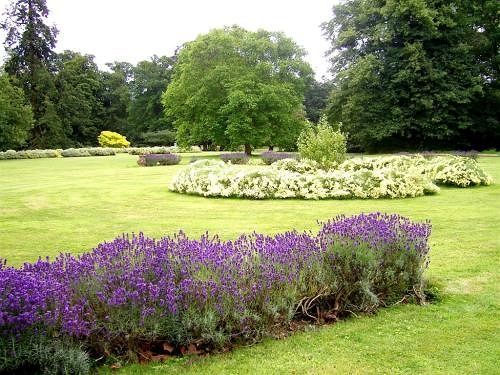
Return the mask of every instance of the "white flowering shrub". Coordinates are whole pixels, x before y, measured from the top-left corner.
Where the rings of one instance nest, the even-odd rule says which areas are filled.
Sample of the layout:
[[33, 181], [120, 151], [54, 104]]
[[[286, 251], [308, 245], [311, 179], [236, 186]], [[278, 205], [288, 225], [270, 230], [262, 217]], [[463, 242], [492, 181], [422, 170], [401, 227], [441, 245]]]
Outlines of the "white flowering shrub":
[[432, 175], [433, 180], [438, 184], [447, 185], [451, 185], [461, 187], [466, 187], [474, 185], [490, 185], [492, 182], [492, 178], [482, 170], [477, 161], [469, 157], [451, 156], [445, 157], [437, 157], [431, 160], [428, 169]]
[[320, 169], [320, 165], [315, 161], [308, 159], [303, 159], [299, 160], [292, 158], [286, 158], [288, 159], [283, 159], [275, 162], [271, 164], [271, 168], [278, 170], [285, 170], [293, 172], [304, 173], [314, 173]]
[[413, 197], [437, 193], [440, 188], [435, 184], [444, 184], [464, 187], [471, 185], [489, 185], [492, 181], [473, 159], [453, 156], [441, 157], [429, 160], [419, 156], [393, 156], [378, 158], [350, 159], [341, 164], [336, 170], [325, 171], [313, 162], [306, 160], [283, 159], [269, 166], [246, 168], [212, 160], [199, 160], [177, 174], [172, 181], [171, 190], [179, 192], [205, 196], [236, 197], [258, 199], [289, 198], [314, 199], [368, 199]]

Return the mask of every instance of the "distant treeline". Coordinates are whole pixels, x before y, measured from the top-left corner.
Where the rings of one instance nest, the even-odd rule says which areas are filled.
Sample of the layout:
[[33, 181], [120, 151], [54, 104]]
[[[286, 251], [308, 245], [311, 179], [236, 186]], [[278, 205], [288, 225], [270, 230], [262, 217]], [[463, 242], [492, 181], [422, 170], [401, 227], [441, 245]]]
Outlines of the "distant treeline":
[[237, 27], [215, 30], [184, 45], [172, 56], [156, 56], [135, 65], [125, 62], [109, 63], [104, 71], [98, 68], [93, 56], [70, 51], [54, 53], [58, 30], [47, 24], [48, 9], [45, 0], [17, 0], [11, 2], [1, 26], [7, 36], [4, 44], [8, 57], [0, 75], [0, 150], [33, 148], [50, 149], [97, 145], [97, 135], [105, 129], [124, 134], [135, 145], [165, 145], [194, 143], [209, 147], [233, 147], [237, 142], [248, 150], [259, 145], [292, 149], [301, 128], [307, 126], [306, 120], [317, 122], [321, 114], [326, 113], [331, 124], [348, 133], [350, 150], [484, 149], [500, 147], [500, 93], [498, 81], [499, 3], [493, 0], [447, 2], [424, 0], [385, 1], [381, 0], [344, 1], [333, 7], [333, 18], [321, 27], [331, 43], [332, 81], [316, 82], [303, 58], [305, 52], [286, 36], [261, 30], [253, 34]]

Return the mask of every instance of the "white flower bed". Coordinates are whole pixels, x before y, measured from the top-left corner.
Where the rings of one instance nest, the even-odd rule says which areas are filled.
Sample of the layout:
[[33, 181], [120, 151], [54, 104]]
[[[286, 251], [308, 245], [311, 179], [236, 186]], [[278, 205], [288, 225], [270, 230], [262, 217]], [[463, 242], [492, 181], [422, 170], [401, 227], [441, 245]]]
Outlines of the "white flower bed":
[[436, 193], [439, 189], [436, 183], [454, 185], [463, 187], [471, 185], [487, 185], [491, 183], [491, 179], [473, 159], [453, 156], [440, 157], [428, 160], [420, 156], [393, 156], [380, 158], [357, 158], [348, 160], [341, 164], [338, 169], [327, 171], [321, 170], [316, 163], [309, 161], [299, 161], [292, 159], [285, 159], [272, 164], [271, 167], [243, 167], [227, 164], [221, 161], [203, 160], [195, 162], [175, 176], [170, 189], [177, 192], [200, 195], [208, 197], [237, 197], [257, 199], [280, 198], [322, 199], [330, 198], [339, 199], [361, 198], [365, 199], [413, 197]]

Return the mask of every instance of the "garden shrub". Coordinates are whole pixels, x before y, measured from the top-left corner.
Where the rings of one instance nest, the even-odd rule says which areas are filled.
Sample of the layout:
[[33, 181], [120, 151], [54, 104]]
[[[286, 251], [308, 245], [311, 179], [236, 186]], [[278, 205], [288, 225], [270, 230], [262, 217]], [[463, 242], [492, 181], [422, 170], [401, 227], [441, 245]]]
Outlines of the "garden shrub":
[[156, 154], [180, 152], [201, 152], [200, 147], [194, 146], [186, 150], [175, 146], [169, 147], [137, 147], [121, 148], [99, 147], [77, 148], [71, 148], [64, 150], [60, 149], [52, 150], [26, 150], [22, 151], [8, 150], [4, 152], [0, 152], [0, 160], [17, 159], [52, 158], [61, 157], [77, 157], [100, 156], [111, 156], [120, 153], [128, 153], [133, 155]]
[[130, 147], [127, 152], [132, 155], [137, 155], [156, 154], [167, 154], [171, 153], [171, 148], [167, 147]]
[[123, 136], [118, 133], [110, 131], [102, 131], [98, 137], [98, 141], [101, 147], [106, 148], [127, 148], [130, 146], [130, 142]]
[[[145, 344], [169, 343], [175, 347], [201, 344], [216, 348], [236, 339], [255, 341], [280, 326], [284, 327], [294, 318], [322, 321], [335, 320], [349, 313], [370, 312], [398, 300], [421, 294], [423, 282], [422, 274], [428, 263], [430, 223], [414, 223], [401, 216], [375, 213], [345, 218], [341, 216], [325, 223], [318, 233], [291, 231], [271, 236], [254, 233], [240, 236], [233, 241], [223, 241], [217, 236], [204, 235], [198, 240], [189, 239], [183, 232], [156, 240], [142, 235], [125, 235], [97, 246], [92, 252], [76, 256], [62, 254], [53, 261], [41, 259], [34, 263], [25, 263], [20, 269], [0, 265], [0, 335], [3, 345], [22, 345], [23, 337], [38, 339], [42, 331], [53, 348], [62, 340], [79, 343], [95, 356], [115, 354], [132, 357], [141, 351]], [[78, 368], [83, 367], [84, 358], [76, 352], [67, 357]], [[9, 368], [5, 361], [0, 372]]]
[[488, 185], [492, 183], [492, 178], [482, 170], [478, 163], [475, 159], [468, 157], [456, 157], [438, 157], [432, 160], [430, 171], [434, 179], [438, 184], [462, 187], [466, 187], [474, 185]]
[[87, 152], [91, 155], [89, 156], [112, 156], [116, 155], [116, 152], [114, 148], [106, 148], [95, 147], [91, 148], [85, 148], [84, 150], [89, 151]]
[[6, 150], [8, 151], [0, 152], [0, 160], [4, 160], [15, 159], [19, 158], [17, 156], [17, 152], [14, 150]]
[[284, 170], [292, 172], [303, 173], [315, 173], [320, 169], [320, 165], [316, 162], [312, 160], [308, 159], [303, 159], [299, 160], [295, 159], [283, 159], [276, 162], [272, 164], [272, 168], [279, 170]]
[[35, 150], [16, 151], [12, 150], [8, 150], [4, 152], [0, 152], [0, 160], [15, 159], [27, 159], [48, 158], [54, 158], [61, 157], [61, 154], [59, 150], [55, 150], [47, 149], [42, 150], [34, 149]]
[[334, 130], [327, 122], [326, 116], [322, 116], [321, 120], [316, 127], [310, 126], [301, 133], [298, 140], [298, 150], [301, 158], [309, 159], [317, 162], [323, 169], [328, 170], [336, 167], [345, 160], [347, 151], [347, 136], [339, 130]]
[[249, 156], [246, 154], [242, 152], [243, 153], [224, 153], [220, 155], [221, 160], [227, 163], [236, 164], [247, 164], [249, 160]]
[[62, 151], [61, 154], [64, 157], [87, 157], [91, 156], [91, 155], [88, 149], [84, 148], [70, 148]]
[[175, 144], [176, 140], [176, 132], [169, 130], [160, 130], [162, 131], [148, 132], [142, 133], [140, 137], [143, 144], [147, 146], [170, 146]]
[[137, 163], [141, 166], [147, 166], [168, 165], [175, 165], [180, 163], [181, 157], [175, 154], [148, 154], [144, 155], [141, 155]]
[[190, 164], [186, 169], [180, 171], [174, 178], [170, 187], [171, 191], [208, 196], [237, 197], [256, 199], [277, 198], [323, 199], [328, 198], [338, 199], [355, 198], [369, 199], [384, 198], [397, 198], [412, 197], [435, 193], [439, 190], [431, 181], [429, 177], [418, 170], [394, 170], [387, 168], [377, 170], [361, 169], [354, 171], [325, 171], [317, 168], [315, 162], [286, 159], [275, 163], [270, 167], [263, 167], [260, 171], [250, 170], [243, 170], [236, 166], [226, 165], [222, 162], [214, 161], [201, 161]]
[[286, 152], [282, 152], [266, 151], [261, 154], [261, 157], [265, 164], [269, 165], [277, 161], [285, 159], [295, 159], [299, 158], [297, 153]]
[[0, 372], [14, 374], [41, 374], [45, 375], [62, 374], [82, 375], [86, 374], [90, 374], [91, 367], [89, 355], [78, 345], [69, 340], [62, 341], [54, 337], [49, 338], [44, 334], [40, 332], [31, 332], [28, 330], [14, 340], [10, 337], [3, 335], [0, 336]]

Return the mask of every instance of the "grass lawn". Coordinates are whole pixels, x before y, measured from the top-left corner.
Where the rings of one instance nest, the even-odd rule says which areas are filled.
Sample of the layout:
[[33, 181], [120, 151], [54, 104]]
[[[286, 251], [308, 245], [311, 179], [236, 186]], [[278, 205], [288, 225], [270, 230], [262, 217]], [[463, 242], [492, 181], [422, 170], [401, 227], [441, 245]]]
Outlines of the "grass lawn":
[[499, 374], [500, 360], [500, 157], [480, 157], [480, 164], [495, 178], [496, 185], [466, 189], [443, 188], [438, 195], [406, 199], [388, 200], [303, 201], [297, 200], [254, 201], [231, 199], [212, 199], [170, 193], [166, 187], [173, 176], [184, 165], [163, 167], [143, 168], [137, 166], [135, 156], [122, 154], [112, 157], [74, 158], [0, 161], [0, 258], [7, 258], [10, 264], [17, 265], [48, 255], [53, 256], [61, 252], [81, 253], [88, 250], [101, 241], [109, 240], [124, 232], [143, 232], [151, 236], [170, 234], [181, 229], [194, 238], [207, 230], [228, 239], [244, 232], [258, 231], [270, 234], [291, 229], [318, 229], [316, 221], [343, 214], [378, 211], [402, 214], [416, 220], [430, 219], [433, 225], [431, 261], [428, 277], [443, 291], [441, 302], [426, 306], [397, 306], [381, 310], [377, 315], [352, 318], [334, 325], [314, 329], [280, 340], [267, 340], [259, 344], [203, 359], [180, 359], [160, 364], [127, 366], [120, 372], [125, 374], [166, 373], [230, 373], [234, 374], [267, 373], [442, 373]]

